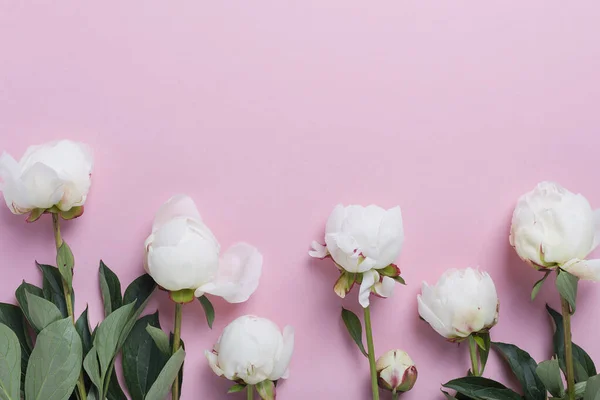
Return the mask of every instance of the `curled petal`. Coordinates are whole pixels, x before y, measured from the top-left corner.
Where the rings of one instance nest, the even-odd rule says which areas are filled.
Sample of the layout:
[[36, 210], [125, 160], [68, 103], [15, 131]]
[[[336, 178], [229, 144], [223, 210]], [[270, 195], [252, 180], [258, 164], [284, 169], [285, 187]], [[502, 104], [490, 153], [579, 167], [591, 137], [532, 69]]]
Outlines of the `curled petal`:
[[218, 366], [218, 356], [212, 351], [205, 350], [205, 355], [213, 372], [219, 377], [224, 375], [224, 371]]
[[292, 355], [294, 348], [294, 328], [288, 325], [284, 328], [283, 333], [282, 351], [279, 357], [275, 362], [273, 370], [269, 376], [269, 379], [274, 381], [280, 379], [280, 378], [287, 379], [289, 374], [288, 368]]
[[187, 195], [180, 194], [172, 197], [160, 207], [155, 216], [152, 230], [154, 231], [158, 230], [163, 225], [173, 219], [179, 217], [187, 217], [196, 220], [201, 221], [201, 217], [193, 200]]
[[374, 284], [373, 289], [376, 295], [386, 298], [391, 296], [393, 294], [393, 290], [395, 285], [395, 281], [390, 277], [384, 276], [381, 281]]
[[364, 308], [368, 307], [370, 303], [369, 297], [371, 292], [371, 289], [374, 284], [379, 281], [379, 274], [375, 270], [371, 270], [363, 273], [363, 279], [359, 291], [359, 301], [360, 305]]
[[311, 244], [312, 250], [309, 251], [309, 255], [312, 257], [316, 258], [323, 259], [329, 256], [329, 253], [326, 246], [319, 243], [315, 241], [314, 240]]
[[246, 301], [254, 292], [258, 286], [262, 268], [263, 258], [259, 251], [254, 247], [245, 243], [239, 243], [230, 247], [219, 260], [219, 266], [216, 277], [213, 281], [201, 286], [197, 289], [196, 293], [206, 293], [222, 297], [227, 301], [231, 303], [240, 303]]
[[600, 259], [588, 260], [583, 260], [575, 259], [568, 262], [560, 268], [562, 269], [579, 278], [579, 279], [597, 282], [600, 281]]

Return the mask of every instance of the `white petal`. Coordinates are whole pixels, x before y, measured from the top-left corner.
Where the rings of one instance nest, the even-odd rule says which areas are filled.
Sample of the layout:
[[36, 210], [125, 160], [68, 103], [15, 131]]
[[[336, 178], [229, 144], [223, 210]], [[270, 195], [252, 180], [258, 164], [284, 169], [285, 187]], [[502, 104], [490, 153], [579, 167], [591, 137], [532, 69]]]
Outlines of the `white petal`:
[[219, 377], [224, 375], [224, 371], [218, 366], [218, 356], [214, 353], [211, 351], [205, 350], [205, 355], [213, 372]]
[[370, 303], [369, 297], [371, 292], [371, 289], [375, 282], [379, 280], [379, 274], [375, 270], [371, 270], [363, 273], [363, 279], [359, 291], [359, 301], [360, 305], [364, 308], [368, 307]]
[[315, 241], [311, 242], [312, 250], [309, 251], [309, 255], [312, 257], [322, 259], [328, 256], [330, 254], [329, 253], [326, 246], [319, 243]]
[[600, 281], [600, 259], [586, 260], [579, 260], [575, 259], [570, 261], [561, 267], [561, 268], [575, 276], [581, 279], [596, 282]]
[[0, 189], [3, 193], [5, 201], [10, 210], [15, 214], [23, 214], [35, 207], [29, 202], [24, 186], [21, 181], [20, 178], [21, 171], [18, 163], [13, 157], [6, 153], [3, 153], [0, 157]]
[[292, 355], [294, 348], [294, 328], [288, 325], [284, 328], [283, 333], [283, 346], [282, 351], [279, 357], [275, 362], [274, 368], [268, 379], [273, 380], [273, 381], [282, 378], [286, 379], [288, 374], [288, 368]]
[[193, 200], [189, 197], [183, 194], [179, 194], [172, 197], [160, 207], [155, 216], [152, 230], [155, 231], [167, 222], [177, 217], [185, 217], [201, 221], [201, 217]]
[[423, 300], [422, 296], [418, 294], [418, 310], [419, 314], [425, 321], [429, 323], [432, 328], [439, 334], [444, 337], [448, 338], [452, 338], [452, 331], [447, 327], [443, 323], [433, 312], [429, 307]]
[[199, 290], [203, 292], [222, 297], [227, 301], [231, 303], [240, 303], [246, 301], [254, 292], [258, 286], [262, 268], [263, 258], [256, 248], [246, 243], [239, 243], [232, 246], [224, 253], [219, 262], [219, 266], [215, 280], [200, 287]]
[[35, 207], [40, 208], [49, 208], [58, 203], [61, 199], [64, 193], [64, 183], [53, 169], [42, 163], [36, 163], [22, 173], [21, 179], [28, 197], [28, 201]]
[[382, 282], [376, 282], [374, 285], [374, 289], [376, 294], [381, 297], [385, 297], [385, 298], [389, 297], [393, 294], [393, 290], [395, 286], [395, 281], [391, 278], [386, 276], [380, 281]]
[[594, 239], [592, 247], [590, 251], [590, 252], [597, 248], [597, 247], [600, 243], [600, 209], [596, 209], [598, 210], [594, 210], [593, 214], [595, 231]]

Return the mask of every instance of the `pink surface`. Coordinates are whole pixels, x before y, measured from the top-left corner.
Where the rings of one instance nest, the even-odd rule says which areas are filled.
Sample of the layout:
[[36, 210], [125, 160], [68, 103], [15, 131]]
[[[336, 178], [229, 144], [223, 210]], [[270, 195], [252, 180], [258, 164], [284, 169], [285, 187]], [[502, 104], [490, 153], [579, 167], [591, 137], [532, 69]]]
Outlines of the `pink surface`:
[[[102, 315], [96, 268], [101, 257], [127, 283], [142, 272], [142, 247], [157, 207], [175, 192], [190, 194], [224, 247], [242, 238], [256, 245], [265, 255], [264, 275], [257, 293], [246, 304], [235, 306], [216, 300], [217, 319], [213, 331], [208, 329], [199, 303], [185, 306], [183, 336], [188, 348], [183, 399], [243, 398], [225, 394], [228, 383], [212, 374], [202, 353], [214, 343], [223, 327], [240, 314], [255, 313], [296, 327], [296, 347], [289, 380], [277, 387], [281, 399], [369, 398], [368, 365], [349, 338], [338, 315], [342, 305], [359, 311], [355, 292], [342, 302], [331, 290], [337, 273], [329, 262], [313, 261], [306, 255], [311, 240], [321, 238], [327, 216], [337, 202], [402, 206], [407, 240], [399, 262], [409, 286], [397, 288], [394, 298], [373, 302], [376, 353], [393, 348], [407, 349], [419, 367], [419, 382], [404, 399], [441, 399], [439, 384], [467, 372], [467, 347], [448, 344], [417, 317], [416, 298], [422, 280], [433, 281], [447, 268], [479, 265], [494, 277], [501, 301], [500, 322], [491, 332], [494, 340], [520, 344], [539, 361], [550, 356], [550, 324], [543, 307], [546, 301], [558, 307], [556, 291], [549, 284], [534, 303], [529, 301], [530, 288], [538, 275], [518, 260], [508, 243], [510, 216], [517, 197], [545, 178], [585, 194], [594, 206], [600, 207], [600, 186], [597, 179], [600, 114], [600, 47], [598, 43], [598, 2], [519, 1], [483, 2], [305, 0], [301, 2], [158, 1], [97, 3], [0, 1], [0, 147], [19, 157], [28, 145], [63, 137], [87, 142], [95, 149], [96, 163], [93, 185], [84, 217], [65, 225], [64, 235], [76, 255], [77, 313], [89, 303], [94, 322]], [[32, 261], [52, 262], [54, 253], [49, 217], [30, 225], [5, 209], [0, 210], [1, 301], [14, 301], [13, 291], [23, 278], [35, 284], [42, 280]], [[574, 340], [600, 360], [597, 311], [600, 301], [599, 287], [583, 282], [574, 323]], [[147, 310], [160, 309], [163, 326], [171, 326], [172, 307], [164, 293], [157, 294]], [[486, 375], [505, 380], [505, 369], [495, 354]]]

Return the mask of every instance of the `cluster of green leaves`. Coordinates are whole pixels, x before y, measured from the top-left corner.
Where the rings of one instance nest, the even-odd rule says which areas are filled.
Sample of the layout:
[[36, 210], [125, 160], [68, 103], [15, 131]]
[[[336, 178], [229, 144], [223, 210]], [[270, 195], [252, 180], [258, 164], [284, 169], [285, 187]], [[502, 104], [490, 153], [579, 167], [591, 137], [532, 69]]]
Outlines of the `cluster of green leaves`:
[[[164, 353], [150, 337], [146, 330], [147, 325], [159, 327], [157, 314], [139, 318], [156, 286], [152, 278], [146, 274], [135, 279], [122, 294], [119, 279], [104, 263], [100, 263], [100, 285], [104, 308], [105, 319], [92, 330], [89, 325], [87, 308], [74, 323], [67, 311], [73, 308], [74, 292], [72, 288], [73, 256], [67, 245], [63, 244], [58, 251], [57, 266], [38, 264], [43, 276], [42, 288], [23, 281], [16, 291], [16, 296], [19, 306], [0, 302], [0, 399], [5, 400], [81, 400], [81, 391], [89, 399], [127, 400], [117, 379], [114, 367], [115, 360], [119, 352], [123, 351], [125, 380], [133, 400], [161, 400], [166, 396], [174, 380], [179, 376], [185, 353], [182, 348], [173, 355]], [[74, 389], [82, 377], [84, 388]], [[69, 288], [66, 297], [64, 284]], [[141, 326], [144, 334], [138, 335]]]
[[[522, 395], [493, 380], [482, 377], [469, 376], [450, 381], [442, 386], [457, 392], [455, 396], [443, 391], [448, 400], [543, 400], [550, 399], [563, 400], [567, 399], [565, 392], [562, 375], [565, 371], [565, 361], [563, 319], [562, 315], [548, 306], [545, 306], [554, 323], [555, 329], [553, 341], [554, 358], [538, 364], [528, 353], [514, 345], [503, 343], [492, 343], [492, 347], [504, 357], [520, 384]], [[575, 395], [577, 399], [590, 400], [600, 400], [600, 377], [590, 356], [579, 346], [573, 343], [573, 354], [575, 369]]]

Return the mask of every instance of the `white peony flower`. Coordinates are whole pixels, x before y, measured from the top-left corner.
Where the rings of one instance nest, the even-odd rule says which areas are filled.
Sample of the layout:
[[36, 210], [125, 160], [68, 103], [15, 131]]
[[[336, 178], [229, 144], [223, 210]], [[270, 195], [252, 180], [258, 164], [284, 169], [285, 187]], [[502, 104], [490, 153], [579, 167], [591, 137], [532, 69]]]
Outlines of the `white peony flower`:
[[2, 181], [0, 188], [3, 193], [6, 204], [14, 214], [32, 213], [29, 222], [37, 219], [44, 211], [52, 209], [51, 212], [67, 212], [77, 208], [71, 215], [63, 213], [63, 216], [71, 218], [81, 215], [86, 198], [91, 185], [91, 174], [93, 166], [93, 158], [91, 150], [87, 145], [67, 140], [53, 142], [29, 147], [19, 162], [7, 153], [3, 153], [0, 157], [0, 177]]
[[600, 260], [585, 260], [589, 253], [597, 247], [600, 242], [600, 210], [593, 211], [587, 199], [580, 194], [574, 194], [557, 184], [550, 182], [540, 182], [533, 191], [521, 196], [515, 209], [513, 215], [509, 240], [519, 256], [528, 263], [539, 269], [553, 269], [560, 267], [582, 279], [592, 280], [596, 281], [600, 280]]
[[372, 205], [365, 207], [357, 205], [345, 206], [340, 204], [335, 207], [326, 224], [325, 237], [325, 246], [313, 241], [309, 255], [316, 258], [331, 257], [342, 273], [334, 288], [335, 292], [342, 298], [348, 293], [355, 282], [361, 283], [359, 298], [360, 304], [364, 307], [368, 307], [370, 292], [383, 297], [389, 297], [392, 293], [395, 278], [399, 280], [400, 271], [394, 263], [400, 253], [404, 239], [404, 234], [400, 207], [395, 207], [388, 210]]
[[421, 295], [418, 295], [418, 310], [421, 317], [432, 326], [435, 331], [446, 338], [452, 340], [462, 340], [471, 334], [489, 330], [497, 323], [499, 302], [494, 283], [489, 274], [470, 268], [462, 270], [448, 270], [441, 276], [436, 285], [432, 287], [423, 282]]
[[407, 353], [401, 350], [391, 350], [386, 353], [377, 360], [376, 365], [379, 386], [394, 393], [408, 391], [413, 388], [416, 382], [418, 374], [414, 363]]
[[243, 243], [234, 244], [219, 258], [220, 246], [210, 229], [203, 223], [192, 198], [179, 194], [160, 207], [156, 215], [151, 233], [145, 243], [146, 254], [145, 265], [146, 270], [161, 287], [172, 292], [184, 290], [193, 291], [194, 296], [199, 297], [206, 293], [222, 297], [230, 303], [245, 302], [257, 288], [262, 268], [262, 256], [254, 246]]
[[247, 315], [238, 318], [227, 326], [212, 351], [205, 351], [206, 356], [213, 371], [219, 376], [223, 376], [230, 380], [236, 381], [240, 380], [250, 385], [255, 385], [265, 381], [274, 381], [288, 378], [288, 368], [294, 348], [294, 329], [290, 326], [286, 326], [282, 334], [276, 324], [267, 319]]

